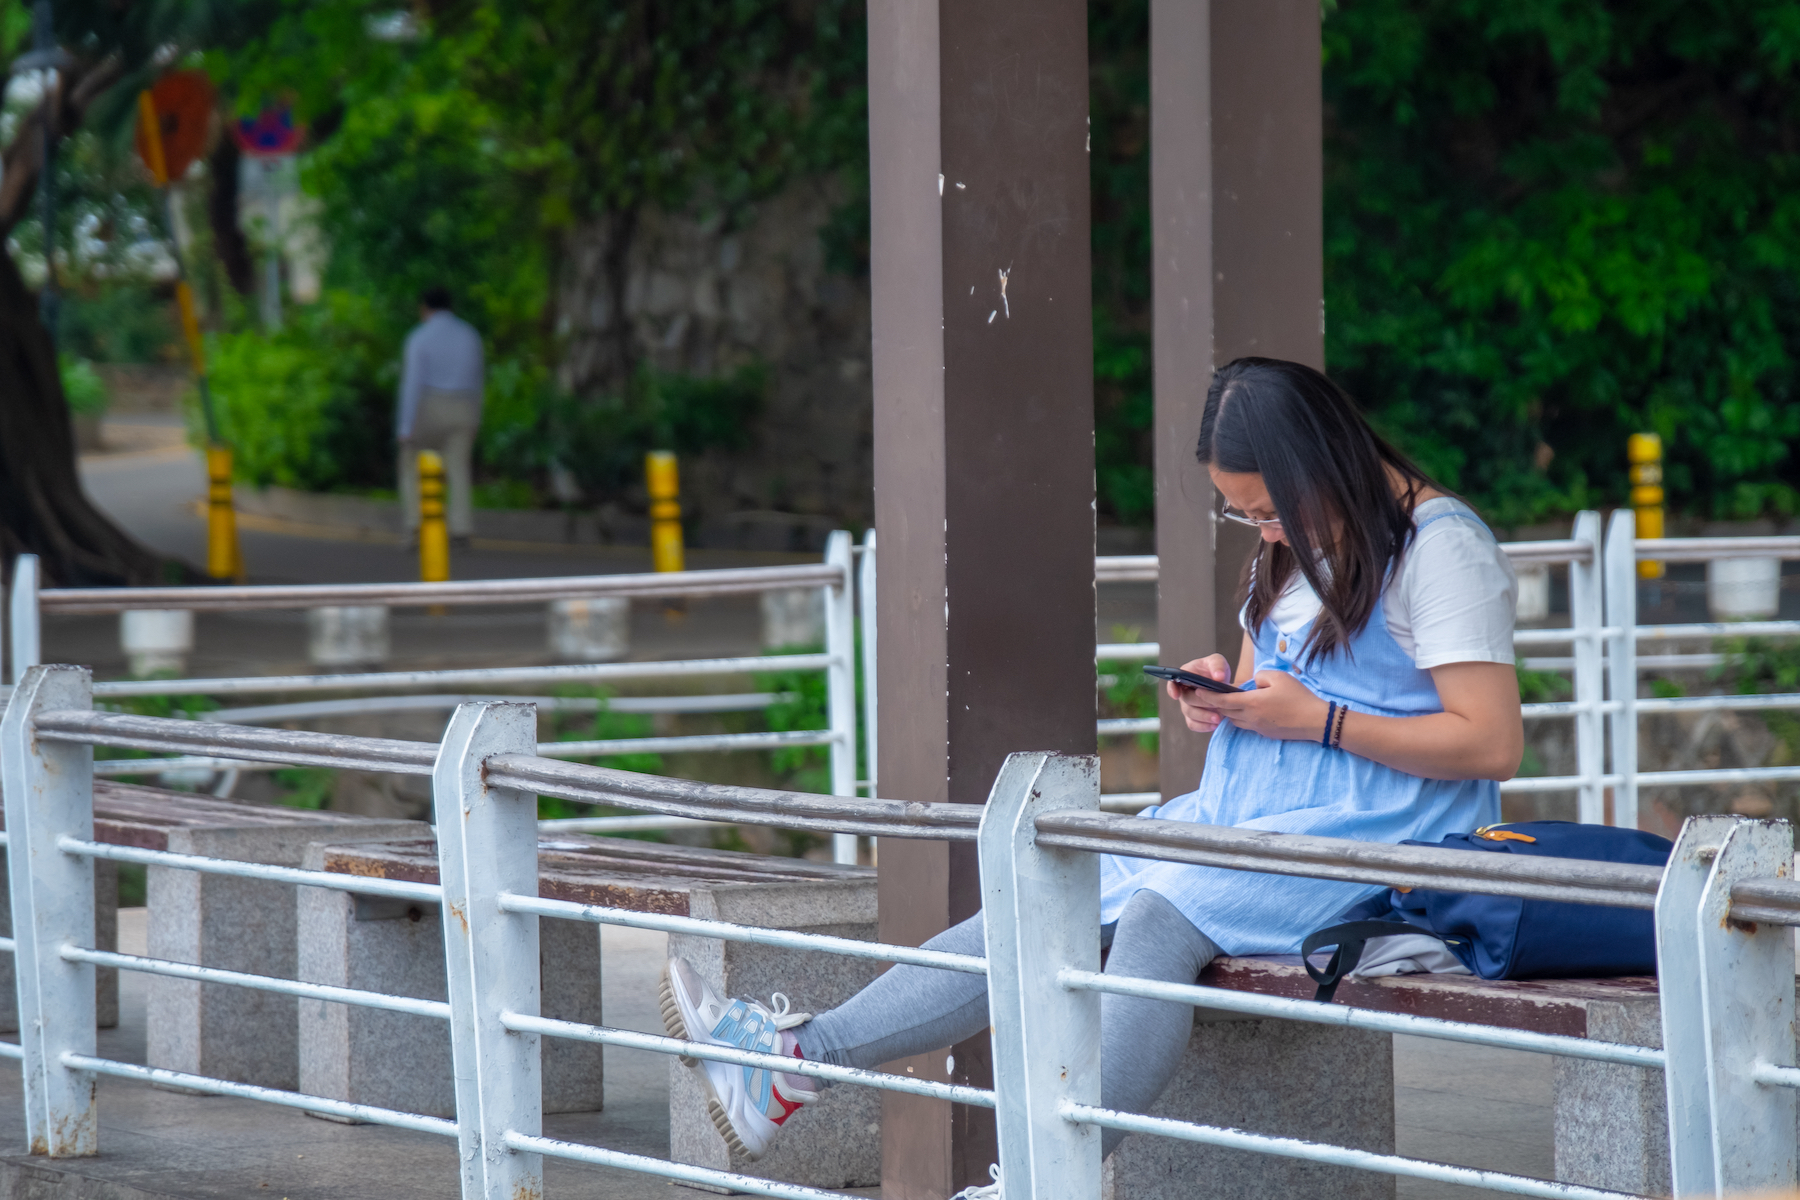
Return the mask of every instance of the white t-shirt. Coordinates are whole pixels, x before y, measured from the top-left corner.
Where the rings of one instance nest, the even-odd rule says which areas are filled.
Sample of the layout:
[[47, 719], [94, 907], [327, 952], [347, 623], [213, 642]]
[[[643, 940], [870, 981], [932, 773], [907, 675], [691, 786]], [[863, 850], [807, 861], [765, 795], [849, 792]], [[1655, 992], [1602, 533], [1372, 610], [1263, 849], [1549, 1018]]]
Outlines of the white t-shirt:
[[[1403, 556], [1381, 601], [1388, 629], [1400, 647], [1421, 670], [1456, 662], [1512, 663], [1517, 581], [1509, 559], [1479, 521], [1450, 516], [1424, 524], [1429, 518], [1450, 512], [1473, 513], [1467, 506], [1447, 496], [1420, 502], [1413, 515], [1421, 527]], [[1321, 610], [1321, 601], [1298, 570], [1268, 618], [1283, 635], [1299, 635]]]

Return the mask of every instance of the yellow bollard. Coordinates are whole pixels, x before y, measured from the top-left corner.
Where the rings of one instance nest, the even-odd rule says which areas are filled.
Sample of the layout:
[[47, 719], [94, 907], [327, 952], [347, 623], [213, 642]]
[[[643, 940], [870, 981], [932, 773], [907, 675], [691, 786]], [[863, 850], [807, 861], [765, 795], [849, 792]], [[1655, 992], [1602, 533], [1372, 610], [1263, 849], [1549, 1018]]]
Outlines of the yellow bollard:
[[[1639, 539], [1664, 537], [1664, 497], [1662, 469], [1663, 450], [1659, 435], [1652, 433], [1637, 433], [1628, 437], [1627, 454], [1630, 465], [1631, 503], [1636, 519], [1636, 535]], [[1638, 561], [1638, 576], [1642, 579], [1659, 579], [1665, 575], [1665, 564], [1657, 561]]]
[[675, 454], [670, 451], [652, 451], [646, 454], [645, 467], [648, 493], [650, 498], [651, 542], [654, 570], [658, 572], [678, 572], [684, 570], [684, 550], [681, 530], [677, 463]]
[[206, 454], [208, 477], [208, 535], [207, 568], [209, 576], [216, 579], [237, 579], [242, 577], [241, 556], [236, 528], [232, 486], [232, 452], [229, 447], [217, 444], [208, 447]]
[[[443, 461], [438, 452], [427, 450], [417, 454], [421, 522], [418, 535], [421, 582], [441, 582], [450, 580], [449, 541], [445, 518]], [[433, 614], [441, 612], [441, 606], [433, 606]]]

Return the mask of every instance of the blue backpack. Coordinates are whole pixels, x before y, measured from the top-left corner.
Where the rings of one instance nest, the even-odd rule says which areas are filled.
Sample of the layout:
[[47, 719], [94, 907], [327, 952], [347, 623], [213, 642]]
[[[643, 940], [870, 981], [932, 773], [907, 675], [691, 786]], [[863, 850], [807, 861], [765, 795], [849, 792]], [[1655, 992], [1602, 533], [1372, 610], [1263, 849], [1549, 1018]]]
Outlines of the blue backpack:
[[[1344, 909], [1333, 925], [1308, 936], [1301, 948], [1307, 971], [1319, 986], [1314, 1000], [1331, 1001], [1338, 982], [1356, 968], [1368, 939], [1401, 934], [1425, 934], [1438, 938], [1472, 973], [1484, 979], [1575, 978], [1655, 974], [1656, 960], [1653, 913], [1645, 910], [1423, 889], [1384, 892]], [[1556, 821], [1487, 826], [1472, 833], [1446, 836], [1438, 845], [1445, 848], [1664, 866], [1673, 848], [1670, 840], [1638, 830]], [[1309, 956], [1327, 947], [1337, 947], [1324, 969], [1313, 966]], [[1421, 841], [1406, 841], [1404, 845], [1432, 845]]]

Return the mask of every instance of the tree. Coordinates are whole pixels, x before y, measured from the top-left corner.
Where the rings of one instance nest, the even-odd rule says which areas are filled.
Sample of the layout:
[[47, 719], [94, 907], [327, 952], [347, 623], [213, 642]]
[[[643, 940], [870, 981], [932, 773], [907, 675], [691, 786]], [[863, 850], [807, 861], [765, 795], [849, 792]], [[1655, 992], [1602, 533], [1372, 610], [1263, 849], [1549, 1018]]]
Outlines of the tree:
[[[144, 584], [162, 581], [167, 571], [160, 557], [132, 540], [93, 505], [80, 489], [71, 419], [61, 384], [55, 351], [33, 296], [10, 250], [0, 254], [0, 553], [9, 563], [19, 552], [40, 555], [46, 579], [66, 585]], [[200, 46], [235, 37], [254, 26], [263, 8], [254, 0], [192, 0], [175, 4], [141, 0], [60, 0], [55, 9], [55, 42], [64, 48], [60, 69], [35, 109], [19, 122], [11, 142], [0, 150], [0, 237], [7, 237], [31, 210], [47, 151], [88, 123], [128, 133], [138, 90], [167, 63]], [[0, 5], [0, 49], [9, 63], [24, 49], [31, 33], [31, 17], [17, 0]]]

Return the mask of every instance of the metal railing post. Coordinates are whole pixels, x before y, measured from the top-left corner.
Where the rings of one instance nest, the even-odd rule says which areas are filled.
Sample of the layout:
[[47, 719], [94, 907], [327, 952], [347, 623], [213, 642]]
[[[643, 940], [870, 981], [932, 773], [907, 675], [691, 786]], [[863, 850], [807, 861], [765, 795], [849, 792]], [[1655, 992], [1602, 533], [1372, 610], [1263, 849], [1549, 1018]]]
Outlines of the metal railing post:
[[534, 754], [537, 710], [530, 704], [487, 702], [460, 705], [448, 726], [433, 771], [433, 798], [438, 847], [463, 1200], [503, 1200], [542, 1195], [541, 1156], [509, 1148], [507, 1134], [541, 1135], [542, 1099], [539, 1035], [511, 1032], [502, 1025], [502, 1014], [539, 1015], [540, 973], [537, 917], [503, 912], [498, 903], [506, 892], [535, 897], [538, 891], [536, 796], [486, 786], [485, 759], [497, 754]]
[[1716, 856], [1738, 819], [1720, 814], [1686, 818], [1659, 887], [1655, 908], [1659, 996], [1670, 1141], [1671, 1179], [1675, 1197], [1715, 1196], [1711, 1109], [1707, 1079], [1707, 1043], [1699, 959], [1700, 949], [1695, 923]]
[[[828, 536], [824, 561], [842, 570], [839, 579], [824, 589], [826, 651], [832, 661], [826, 672], [828, 724], [835, 738], [830, 747], [831, 788], [834, 796], [855, 798], [857, 747], [855, 685], [855, 627], [853, 589], [854, 580], [852, 542], [849, 532], [837, 529]], [[833, 835], [834, 861], [854, 865], [857, 860], [857, 840], [854, 834]]]
[[1587, 561], [1572, 561], [1569, 566], [1569, 595], [1574, 657], [1574, 700], [1579, 707], [1574, 718], [1577, 772], [1582, 782], [1578, 791], [1577, 820], [1583, 823], [1604, 822], [1604, 748], [1602, 711], [1604, 686], [1598, 637], [1603, 621], [1601, 516], [1596, 512], [1586, 511], [1578, 513], [1571, 538], [1591, 548]]
[[33, 666], [26, 671], [0, 724], [0, 791], [4, 796], [27, 1130], [30, 1152], [58, 1158], [98, 1154], [94, 1074], [65, 1066], [64, 1054], [94, 1055], [96, 1048], [96, 1003], [94, 966], [63, 960], [63, 946], [95, 946], [94, 871], [92, 859], [64, 852], [57, 843], [64, 835], [88, 842], [93, 837], [92, 746], [37, 739], [33, 727], [40, 712], [91, 709], [91, 674], [85, 667]]
[[1099, 970], [1099, 859], [1094, 853], [1037, 846], [1035, 819], [1044, 812], [1099, 809], [1098, 758], [1034, 752], [1010, 754], [999, 773], [982, 816], [978, 845], [986, 944], [1001, 1177], [1005, 1195], [1048, 1200], [1091, 1200], [1101, 1189], [1100, 1129], [1067, 1120], [1064, 1106], [1100, 1103], [1100, 998], [1097, 993], [1064, 989], [1057, 978], [1063, 969]]
[[20, 554], [15, 558], [9, 605], [9, 658], [10, 681], [16, 685], [22, 681], [28, 669], [39, 664], [41, 659], [40, 613], [39, 605], [40, 569], [38, 555]]
[[1793, 934], [1788, 927], [1731, 918], [1732, 885], [1751, 879], [1792, 876], [1794, 848], [1793, 829], [1786, 821], [1740, 820], [1734, 825], [1714, 858], [1697, 910], [1696, 929], [1705, 1036], [1714, 1180], [1718, 1195], [1795, 1187], [1797, 1095], [1794, 1088], [1767, 1084], [1757, 1078], [1759, 1068], [1795, 1066], [1795, 992]]
[[1629, 829], [1638, 828], [1638, 716], [1636, 710], [1638, 679], [1636, 655], [1637, 595], [1637, 570], [1635, 514], [1627, 508], [1613, 512], [1606, 533], [1604, 560], [1604, 608], [1606, 624], [1619, 630], [1607, 640], [1606, 656], [1610, 698], [1616, 706], [1610, 714], [1611, 773], [1618, 778], [1613, 787], [1612, 824]]
[[877, 556], [877, 534], [873, 528], [864, 535], [862, 558], [859, 571], [858, 592], [862, 643], [863, 687], [862, 725], [867, 767], [867, 795], [872, 798], [879, 795], [878, 719]]

